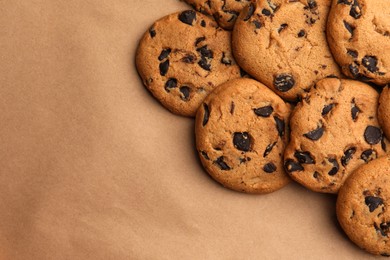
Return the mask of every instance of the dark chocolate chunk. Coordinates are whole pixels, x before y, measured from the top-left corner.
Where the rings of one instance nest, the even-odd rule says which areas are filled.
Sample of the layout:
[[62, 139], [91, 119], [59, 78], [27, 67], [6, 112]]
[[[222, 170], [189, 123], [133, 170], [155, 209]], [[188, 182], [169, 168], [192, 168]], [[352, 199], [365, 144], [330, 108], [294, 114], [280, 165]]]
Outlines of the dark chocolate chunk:
[[262, 14], [266, 16], [270, 16], [271, 15], [271, 11], [265, 8], [262, 10]]
[[353, 35], [353, 33], [355, 29], [355, 27], [348, 23], [349, 22], [343, 21], [344, 23], [345, 28]]
[[316, 180], [317, 178], [318, 180], [319, 174], [316, 170], [313, 174], [313, 176]]
[[271, 173], [275, 172], [277, 168], [275, 164], [271, 162], [272, 163], [269, 163], [265, 165], [264, 164], [263, 170], [267, 173]]
[[353, 156], [356, 152], [356, 148], [354, 147], [348, 149], [344, 152], [344, 156], [342, 156], [341, 161], [342, 164], [345, 168], [346, 164], [347, 166], [350, 160], [351, 160]]
[[322, 111], [322, 116], [324, 116], [328, 114], [335, 106], [337, 104], [333, 103], [332, 104], [326, 105], [324, 107]]
[[300, 38], [305, 36], [306, 35], [306, 31], [302, 29], [302, 31], [301, 29], [298, 33], [298, 37]]
[[369, 149], [364, 151], [363, 151], [361, 155], [361, 159], [365, 161], [366, 163], [377, 158], [377, 154], [375, 150]]
[[283, 137], [285, 132], [285, 124], [284, 120], [283, 120], [276, 116], [274, 116], [274, 119], [276, 123], [276, 127], [279, 135], [281, 137]]
[[207, 153], [205, 151], [201, 151], [202, 156], [207, 160], [210, 160], [210, 158], [209, 158]]
[[381, 129], [377, 127], [373, 126], [367, 126], [364, 133], [364, 137], [367, 143], [373, 145], [377, 144], [382, 140], [383, 134]]
[[373, 73], [377, 72], [380, 69], [376, 66], [378, 65], [378, 61], [376, 57], [374, 56], [365, 56], [362, 60], [362, 65], [368, 70]]
[[264, 158], [271, 152], [273, 148], [276, 144], [278, 142], [274, 142], [274, 143], [268, 145], [265, 150], [263, 156]]
[[255, 10], [255, 6], [252, 2], [248, 7], [248, 12], [246, 16], [245, 16], [243, 20], [246, 21], [248, 21], [252, 16]]
[[204, 116], [202, 125], [205, 126], [208, 122], [210, 114], [209, 108], [207, 104], [205, 103], [203, 103], [204, 112]]
[[278, 34], [279, 33], [288, 27], [288, 24], [281, 24], [278, 30]]
[[353, 98], [352, 103], [351, 113], [353, 121], [356, 121], [358, 116], [358, 115], [361, 111], [357, 106], [355, 102], [355, 98], [354, 100]]
[[167, 60], [161, 63], [160, 63], [159, 67], [160, 73], [161, 76], [165, 76], [167, 73], [169, 68], [170, 62], [169, 64], [169, 59], [167, 59]]
[[150, 28], [149, 33], [152, 39], [153, 38], [156, 36], [156, 32], [154, 28], [152, 28], [154, 27]]
[[190, 54], [187, 55], [180, 60], [185, 63], [191, 64], [195, 62], [196, 58], [194, 55]]
[[211, 64], [209, 64], [206, 58], [202, 57], [200, 61], [198, 63], [199, 66], [205, 70], [210, 71], [211, 69]]
[[158, 58], [159, 61], [161, 61], [167, 58], [170, 53], [171, 53], [171, 49], [169, 48], [165, 49], [163, 49]]
[[315, 164], [315, 161], [311, 155], [310, 152], [307, 152], [297, 151], [294, 153], [294, 157], [297, 158], [298, 162], [301, 164]]
[[169, 78], [165, 85], [165, 90], [168, 92], [170, 92], [170, 90], [177, 87], [177, 79], [175, 78]]
[[369, 211], [372, 212], [380, 205], [383, 205], [383, 199], [379, 197], [372, 196], [368, 196], [366, 197], [365, 198], [365, 204], [369, 207]]
[[224, 158], [222, 155], [221, 157], [217, 158], [218, 159], [213, 162], [215, 163], [219, 166], [221, 170], [226, 170], [224, 171], [231, 170], [231, 168], [226, 164], [228, 163], [224, 162]]
[[282, 92], [286, 92], [293, 88], [295, 84], [295, 81], [292, 75], [290, 74], [282, 73], [284, 74], [280, 74], [275, 77], [274, 80], [273, 84], [276, 89]]
[[231, 102], [230, 112], [233, 116], [234, 113], [235, 107], [235, 105], [234, 101]]
[[324, 132], [324, 128], [321, 126], [318, 127], [318, 128], [309, 132], [303, 135], [307, 138], [314, 141], [319, 140], [322, 136]]
[[389, 235], [387, 235], [389, 232], [390, 226], [390, 222], [384, 222], [380, 224], [380, 227], [382, 235], [387, 237]]
[[351, 5], [352, 1], [353, 0], [338, 0], [338, 2], [336, 3], [340, 4]]
[[196, 49], [201, 55], [203, 57], [209, 58], [213, 58], [213, 51], [207, 48], [209, 47], [206, 45], [205, 45], [201, 47]]
[[272, 114], [274, 110], [272, 106], [266, 106], [262, 107], [254, 109], [254, 113], [258, 116], [264, 117], [268, 117]]
[[206, 27], [206, 23], [203, 19], [201, 22], [201, 26], [204, 27]]
[[232, 63], [232, 61], [227, 57], [226, 56], [225, 52], [222, 53], [221, 63], [227, 65], [231, 65]]
[[317, 6], [317, 4], [315, 0], [308, 0], [308, 5], [310, 9], [315, 9]]
[[252, 139], [248, 132], [235, 132], [233, 136], [233, 141], [234, 147], [238, 149], [239, 150], [244, 151], [246, 152], [250, 150], [251, 148]]
[[329, 158], [328, 160], [332, 165], [332, 166], [331, 170], [327, 173], [331, 176], [332, 176], [336, 175], [339, 170], [339, 165], [336, 159], [332, 158]]
[[192, 26], [193, 21], [196, 19], [196, 12], [192, 10], [187, 10], [179, 14], [179, 20], [184, 23]]
[[362, 12], [361, 7], [359, 4], [357, 0], [354, 0], [353, 5], [351, 7], [350, 13], [349, 13], [353, 18], [358, 19], [362, 16], [361, 10]]
[[182, 95], [181, 94], [181, 99], [185, 101], [188, 101], [190, 97], [190, 88], [186, 86], [182, 86], [181, 88], [180, 86], [180, 91]]
[[348, 49], [347, 50], [347, 54], [354, 58], [354, 59], [358, 58], [358, 52], [356, 50]]
[[298, 163], [293, 160], [289, 159], [285, 161], [285, 167], [286, 171], [290, 173], [292, 172], [299, 171], [303, 171], [304, 169], [301, 164]]
[[350, 64], [349, 67], [349, 69], [353, 77], [356, 78], [360, 75], [359, 70], [359, 69], [356, 65], [352, 64]]
[[255, 25], [256, 29], [260, 29], [262, 26], [261, 22], [257, 20], [254, 20], [253, 23]]
[[205, 37], [198, 37], [195, 42], [195, 46], [199, 45], [198, 44], [206, 39]]

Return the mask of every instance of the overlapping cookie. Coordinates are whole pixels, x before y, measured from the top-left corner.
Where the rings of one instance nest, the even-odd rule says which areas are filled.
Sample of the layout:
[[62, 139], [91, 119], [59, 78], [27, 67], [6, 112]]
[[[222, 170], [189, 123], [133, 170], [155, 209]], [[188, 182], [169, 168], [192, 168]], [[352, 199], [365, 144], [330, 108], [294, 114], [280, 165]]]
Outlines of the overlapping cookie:
[[290, 108], [283, 100], [261, 83], [251, 79], [236, 79], [223, 84], [213, 91], [204, 101], [197, 112], [195, 128], [197, 149], [203, 166], [212, 177], [226, 187], [235, 190], [248, 193], [268, 193], [279, 189], [289, 183], [289, 176], [284, 172], [282, 156], [288, 136], [286, 129], [290, 112]]
[[195, 116], [196, 111], [203, 100], [215, 87], [228, 80], [240, 77], [240, 69], [236, 63], [231, 52], [231, 34], [218, 27], [215, 21], [207, 16], [191, 10], [169, 15], [157, 21], [145, 34], [139, 44], [136, 56], [136, 63], [138, 71], [143, 80], [144, 84], [161, 103], [173, 113], [185, 116]]
[[379, 102], [378, 115], [379, 122], [387, 138], [390, 138], [390, 91], [389, 87], [385, 87], [387, 88], [384, 88], [380, 96]]

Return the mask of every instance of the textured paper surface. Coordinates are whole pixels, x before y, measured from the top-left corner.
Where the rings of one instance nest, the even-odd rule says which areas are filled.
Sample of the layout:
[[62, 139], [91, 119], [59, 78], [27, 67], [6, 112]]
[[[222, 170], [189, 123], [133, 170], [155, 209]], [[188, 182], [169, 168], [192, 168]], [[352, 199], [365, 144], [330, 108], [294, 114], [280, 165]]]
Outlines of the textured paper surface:
[[188, 8], [185, 4], [176, 0], [24, 0], [6, 0], [1, 2], [0, 15], [0, 247], [0, 259], [367, 259], [371, 257], [349, 241], [336, 225], [334, 196], [312, 193], [294, 183], [273, 194], [258, 196], [241, 194], [223, 188], [212, 180], [203, 170], [197, 158], [194, 146], [193, 120], [173, 115], [163, 108], [143, 87], [134, 66], [134, 56], [138, 40], [155, 20], [172, 12]]

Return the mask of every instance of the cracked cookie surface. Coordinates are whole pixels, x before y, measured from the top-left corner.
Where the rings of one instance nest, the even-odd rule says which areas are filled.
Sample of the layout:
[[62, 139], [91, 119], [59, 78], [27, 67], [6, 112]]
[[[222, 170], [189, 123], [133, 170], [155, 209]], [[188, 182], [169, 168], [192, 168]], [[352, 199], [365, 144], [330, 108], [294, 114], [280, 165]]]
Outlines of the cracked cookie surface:
[[231, 34], [218, 27], [215, 21], [207, 16], [192, 10], [182, 12], [169, 15], [155, 22], [152, 26], [144, 35], [139, 44], [136, 56], [136, 66], [145, 86], [161, 103], [173, 113], [185, 116], [195, 116], [196, 111], [204, 98], [218, 85], [228, 80], [240, 77], [241, 72], [233, 57], [231, 50]]
[[373, 1], [367, 0], [333, 0], [332, 6], [329, 15], [329, 22], [327, 28], [327, 35], [330, 48], [336, 60], [341, 67], [344, 74], [351, 78], [368, 82], [372, 82], [379, 85], [384, 85], [390, 82], [390, 4], [388, 0], [377, 0]]
[[390, 158], [387, 154], [387, 156], [380, 158], [360, 167], [349, 177], [341, 188], [338, 197], [336, 207], [337, 217], [341, 226], [350, 239], [357, 245], [371, 253], [386, 256], [390, 256], [390, 167]]
[[251, 79], [236, 79], [225, 83], [214, 90], [204, 101], [198, 110], [195, 123], [196, 145], [203, 166], [210, 175], [224, 186], [234, 190], [249, 193], [269, 193], [284, 187], [290, 180], [283, 167], [282, 155], [288, 136], [287, 130], [290, 107], [283, 100], [261, 83]]
[[232, 40], [233, 52], [239, 65], [252, 76], [270, 88], [283, 98], [292, 101], [297, 99], [320, 79], [331, 76], [340, 76], [340, 71], [332, 56], [326, 41], [325, 31], [327, 18], [330, 6], [330, 0], [296, 0], [292, 1], [276, 0], [259, 0], [255, 3], [252, 3], [242, 11], [234, 27]]
[[290, 119], [290, 127], [291, 131], [290, 142], [287, 146], [284, 155], [284, 162], [286, 170], [292, 178], [313, 191], [327, 193], [336, 193], [353, 170], [359, 166], [386, 154], [388, 143], [378, 123], [377, 112], [379, 95], [372, 87], [359, 81], [328, 78], [319, 81], [294, 109]]

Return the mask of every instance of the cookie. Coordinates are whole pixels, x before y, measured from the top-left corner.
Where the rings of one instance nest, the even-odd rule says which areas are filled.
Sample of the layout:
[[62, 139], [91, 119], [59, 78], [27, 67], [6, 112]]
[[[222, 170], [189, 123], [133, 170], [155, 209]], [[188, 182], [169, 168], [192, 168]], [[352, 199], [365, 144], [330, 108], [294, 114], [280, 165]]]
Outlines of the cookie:
[[161, 103], [173, 113], [185, 116], [195, 116], [196, 111], [203, 100], [215, 87], [228, 80], [240, 77], [240, 69], [233, 58], [231, 50], [231, 34], [218, 27], [214, 20], [200, 13], [190, 10], [169, 15], [157, 21], [144, 35], [140, 42], [136, 55], [136, 65], [144, 84]]
[[232, 40], [233, 52], [238, 64], [248, 73], [274, 91], [284, 99], [294, 101], [301, 95], [308, 90], [320, 79], [331, 76], [340, 76], [340, 71], [332, 56], [326, 41], [325, 30], [328, 12], [330, 7], [330, 0], [303, 0], [299, 1], [271, 0], [259, 0], [244, 8], [236, 22], [233, 32]]
[[373, 1], [365, 0], [334, 0], [331, 9], [328, 20], [327, 33], [330, 48], [337, 62], [341, 67], [344, 74], [351, 78], [383, 85], [390, 82], [390, 4], [388, 0], [377, 0]]
[[224, 186], [237, 191], [249, 193], [267, 193], [275, 191], [285, 186], [290, 180], [283, 168], [282, 154], [288, 137], [286, 129], [290, 112], [289, 106], [278, 96], [262, 84], [252, 79], [237, 79], [225, 83], [214, 90], [204, 101], [197, 112], [195, 126], [196, 144], [200, 159], [205, 169], [213, 178]]
[[284, 154], [285, 169], [295, 181], [316, 192], [331, 193], [336, 193], [345, 180], [357, 167], [385, 154], [388, 142], [384, 137], [381, 129], [378, 124], [377, 113], [379, 94], [368, 85], [359, 81], [329, 78], [319, 81], [294, 109], [290, 121], [291, 134], [289, 143]]
[[243, 8], [251, 2], [251, 0], [184, 0], [189, 4], [199, 11], [206, 14], [214, 16], [215, 19], [221, 27], [228, 30], [232, 29], [239, 14]]
[[362, 248], [373, 254], [386, 256], [390, 256], [390, 167], [390, 156], [385, 156], [360, 167], [349, 177], [341, 188], [338, 196], [336, 210], [338, 220], [341, 226], [350, 239], [356, 244]]
[[390, 139], [390, 91], [389, 87], [385, 87], [382, 92], [380, 96], [379, 102], [378, 115], [379, 122], [383, 130], [386, 137]]

